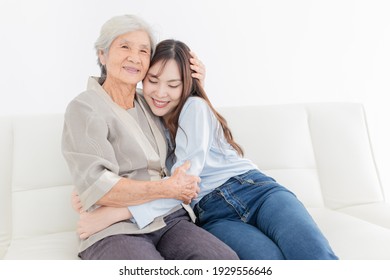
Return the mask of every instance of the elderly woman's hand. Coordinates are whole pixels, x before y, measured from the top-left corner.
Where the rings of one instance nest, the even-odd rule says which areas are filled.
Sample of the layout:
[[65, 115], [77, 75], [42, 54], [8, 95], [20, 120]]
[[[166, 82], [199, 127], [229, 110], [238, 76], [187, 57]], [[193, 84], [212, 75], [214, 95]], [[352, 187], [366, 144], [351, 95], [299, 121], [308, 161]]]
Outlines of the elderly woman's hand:
[[203, 88], [205, 83], [206, 69], [204, 65], [201, 61], [196, 55], [195, 53], [191, 51], [192, 58], [190, 60], [191, 65], [190, 66], [194, 73], [192, 73], [192, 77], [197, 78], [200, 82], [200, 83]]
[[182, 165], [175, 170], [171, 177], [166, 180], [168, 190], [170, 194], [169, 196], [176, 199], [181, 200], [186, 204], [190, 204], [191, 200], [197, 197], [200, 190], [198, 184], [200, 181], [200, 177], [186, 174], [186, 172], [190, 166], [190, 162], [188, 161]]

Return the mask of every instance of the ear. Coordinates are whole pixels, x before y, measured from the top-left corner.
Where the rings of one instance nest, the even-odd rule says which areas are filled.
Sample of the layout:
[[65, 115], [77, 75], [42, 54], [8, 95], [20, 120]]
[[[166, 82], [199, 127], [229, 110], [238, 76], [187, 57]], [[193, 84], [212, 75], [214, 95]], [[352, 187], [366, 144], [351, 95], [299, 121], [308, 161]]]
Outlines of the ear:
[[98, 54], [99, 60], [102, 65], [106, 65], [106, 56], [103, 50], [99, 50]]

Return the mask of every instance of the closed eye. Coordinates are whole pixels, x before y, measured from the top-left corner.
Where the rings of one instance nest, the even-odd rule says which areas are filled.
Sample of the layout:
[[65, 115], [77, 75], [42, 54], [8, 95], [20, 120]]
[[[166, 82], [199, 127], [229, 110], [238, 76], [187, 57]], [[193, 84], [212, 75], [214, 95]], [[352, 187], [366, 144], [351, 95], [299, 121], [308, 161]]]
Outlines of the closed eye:
[[149, 78], [148, 81], [153, 84], [157, 84], [158, 81], [157, 80], [153, 80]]

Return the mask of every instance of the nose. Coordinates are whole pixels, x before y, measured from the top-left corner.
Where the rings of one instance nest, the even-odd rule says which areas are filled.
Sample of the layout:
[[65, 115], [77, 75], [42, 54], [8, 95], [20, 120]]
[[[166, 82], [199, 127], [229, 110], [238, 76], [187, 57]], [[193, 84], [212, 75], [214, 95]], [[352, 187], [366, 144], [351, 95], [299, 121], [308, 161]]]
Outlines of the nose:
[[137, 52], [133, 51], [131, 52], [130, 52], [127, 58], [127, 61], [137, 64], [141, 62], [139, 61], [141, 61], [139, 56]]
[[156, 97], [161, 98], [165, 97], [167, 96], [167, 92], [165, 88], [163, 87], [165, 86], [159, 85], [157, 89], [156, 90]]

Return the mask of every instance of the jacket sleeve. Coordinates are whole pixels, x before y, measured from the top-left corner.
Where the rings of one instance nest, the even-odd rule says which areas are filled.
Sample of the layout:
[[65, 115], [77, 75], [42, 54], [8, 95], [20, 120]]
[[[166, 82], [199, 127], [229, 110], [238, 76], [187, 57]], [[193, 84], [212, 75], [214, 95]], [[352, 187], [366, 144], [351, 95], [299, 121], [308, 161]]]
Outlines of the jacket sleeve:
[[76, 99], [69, 104], [65, 113], [62, 140], [62, 151], [67, 163], [75, 185], [80, 197], [81, 202], [86, 210], [92, 206], [110, 190], [121, 178], [118, 174], [119, 168], [112, 145], [108, 140], [109, 127], [100, 114], [96, 113], [88, 102], [84, 102]]

